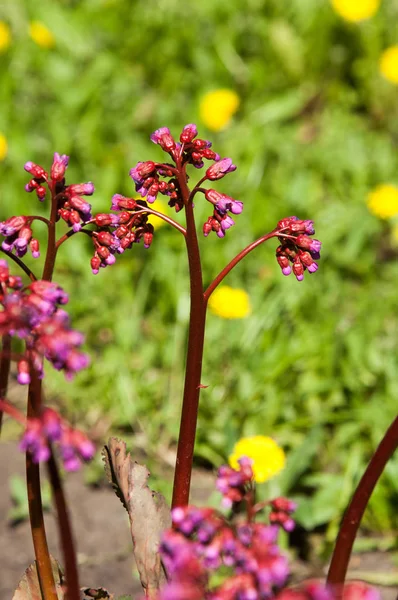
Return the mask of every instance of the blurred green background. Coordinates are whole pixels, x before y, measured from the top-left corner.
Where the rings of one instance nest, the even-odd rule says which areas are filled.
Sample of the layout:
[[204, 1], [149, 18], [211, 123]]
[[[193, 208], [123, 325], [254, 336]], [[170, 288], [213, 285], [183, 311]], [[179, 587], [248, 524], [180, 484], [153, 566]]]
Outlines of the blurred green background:
[[[28, 159], [49, 168], [54, 150], [71, 156], [67, 182], [94, 181], [96, 188], [92, 206], [95, 212], [108, 211], [112, 194], [135, 195], [128, 171], [139, 160], [161, 160], [162, 152], [149, 141], [151, 131], [166, 124], [177, 137], [185, 123], [197, 123], [200, 136], [212, 140], [215, 151], [233, 158], [239, 169], [217, 185], [218, 189], [244, 202], [244, 211], [223, 241], [214, 236], [200, 240], [206, 284], [244, 245], [275, 226], [278, 219], [292, 214], [313, 219], [324, 249], [318, 273], [299, 283], [293, 277], [283, 278], [274, 257], [275, 241], [261, 247], [236, 268], [224, 283], [247, 290], [254, 312], [244, 320], [227, 320], [208, 314], [203, 384], [197, 443], [197, 462], [219, 466], [242, 435], [263, 434], [276, 438], [288, 455], [288, 466], [272, 487], [300, 500], [299, 521], [308, 529], [326, 525], [331, 536], [367, 461], [396, 412], [398, 389], [397, 335], [398, 251], [394, 220], [379, 220], [366, 206], [366, 195], [380, 183], [398, 183], [398, 87], [379, 74], [379, 57], [385, 48], [398, 43], [398, 0], [383, 0], [377, 14], [367, 21], [352, 24], [334, 12], [328, 0], [205, 0], [188, 4], [175, 0], [43, 0], [39, 3], [3, 0], [0, 4], [0, 19], [10, 27], [10, 40], [0, 55], [0, 129], [8, 144], [8, 153], [0, 164], [0, 219], [16, 214], [44, 214], [47, 208], [22, 189], [28, 178], [22, 167]], [[153, 463], [173, 448], [178, 430], [189, 305], [187, 266], [182, 236], [164, 226], [157, 231], [150, 251], [138, 245], [118, 259], [117, 264], [92, 277], [89, 262], [92, 251], [88, 240], [77, 237], [61, 248], [55, 279], [71, 293], [70, 307], [75, 327], [85, 332], [92, 366], [66, 386], [62, 374], [47, 372], [47, 388], [69, 419], [104, 437], [108, 426], [120, 431], [133, 447], [145, 449]], [[397, 528], [398, 457], [391, 459], [366, 513], [365, 526], [373, 531]], [[234, 91], [241, 103], [232, 120], [220, 131], [209, 131], [199, 113], [200, 101], [206, 92], [222, 88]], [[210, 214], [206, 201], [196, 202], [199, 227]], [[38, 261], [28, 260], [38, 271]]]

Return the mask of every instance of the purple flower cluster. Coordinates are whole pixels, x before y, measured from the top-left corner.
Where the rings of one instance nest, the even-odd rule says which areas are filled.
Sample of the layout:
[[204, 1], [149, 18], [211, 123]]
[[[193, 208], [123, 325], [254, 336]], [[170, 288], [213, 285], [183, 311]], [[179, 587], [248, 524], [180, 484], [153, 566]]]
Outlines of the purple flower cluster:
[[79, 469], [82, 461], [91, 460], [95, 453], [95, 448], [93, 444], [81, 430], [74, 429], [63, 420], [56, 411], [50, 408], [45, 408], [39, 418], [28, 418], [26, 428], [18, 447], [23, 451], [29, 451], [32, 455], [33, 462], [40, 462], [47, 461], [50, 456], [50, 452], [49, 443], [55, 443], [59, 449], [64, 466], [67, 471], [75, 471]]
[[[78, 350], [84, 340], [83, 334], [70, 328], [69, 317], [67, 313], [58, 307], [68, 302], [68, 296], [62, 289], [54, 283], [46, 281], [36, 281], [20, 291], [20, 283], [17, 278], [11, 279], [14, 287], [10, 286], [10, 279], [6, 262], [1, 260], [0, 269], [0, 281], [2, 293], [0, 295], [0, 335], [8, 334], [24, 340], [26, 344], [26, 352], [24, 356], [18, 363], [18, 374], [17, 379], [20, 384], [29, 384], [31, 380], [30, 369], [35, 369], [39, 376], [43, 377], [42, 363], [44, 357], [58, 370], [63, 370], [67, 378], [71, 378], [78, 371], [86, 367], [89, 361], [87, 355]], [[7, 284], [11, 291], [6, 290]]]
[[321, 241], [309, 237], [315, 234], [312, 220], [301, 220], [294, 216], [279, 220], [276, 230], [278, 238], [281, 243], [276, 250], [276, 257], [284, 275], [288, 275], [293, 271], [298, 281], [303, 280], [305, 271], [312, 273], [318, 270], [318, 265], [315, 261], [320, 258]]
[[272, 509], [269, 515], [269, 520], [271, 524], [277, 524], [281, 526], [285, 531], [290, 532], [295, 528], [295, 522], [290, 515], [296, 511], [297, 507], [296, 503], [284, 497], [279, 497], [269, 502]]
[[235, 504], [241, 502], [253, 489], [253, 477], [252, 460], [247, 457], [241, 457], [238, 461], [240, 467], [238, 471], [227, 465], [223, 465], [219, 468], [217, 476], [216, 487], [223, 497], [222, 504], [225, 508], [231, 508]]
[[145, 248], [149, 248], [152, 242], [154, 229], [152, 224], [148, 222], [148, 213], [143, 212], [147, 206], [147, 202], [125, 197], [119, 194], [115, 194], [112, 199], [112, 203], [111, 210], [119, 210], [119, 214], [100, 213], [94, 216], [94, 221], [98, 229], [92, 233], [92, 239], [94, 246], [94, 255], [91, 260], [91, 266], [93, 274], [97, 274], [100, 268], [103, 268], [114, 263], [116, 253], [121, 254], [127, 249], [131, 248], [134, 243], [139, 243], [142, 239]]
[[[228, 520], [212, 508], [179, 507], [172, 510], [173, 529], [165, 532], [161, 545], [161, 556], [171, 580], [160, 594], [160, 600], [169, 600], [184, 597], [213, 600], [257, 600], [274, 597], [276, 591], [284, 585], [289, 574], [287, 559], [281, 552], [277, 544], [278, 526], [255, 522], [254, 517], [258, 511], [249, 509], [253, 496], [253, 473], [250, 459], [243, 457], [239, 462], [239, 469], [235, 470], [225, 464], [218, 470], [217, 487], [223, 495], [224, 505], [230, 507], [246, 500], [249, 507], [246, 520], [235, 523]], [[216, 586], [212, 585], [211, 573], [216, 572], [224, 580]], [[277, 503], [276, 507], [281, 511], [288, 508], [292, 510], [292, 504]], [[184, 596], [184, 589], [189, 589], [189, 595]]]
[[[161, 557], [169, 578], [168, 582], [159, 593], [158, 600], [335, 600], [336, 596], [331, 588], [318, 581], [307, 581], [294, 588], [285, 588], [290, 571], [286, 557], [277, 545], [278, 525], [290, 532], [294, 524], [291, 515], [297, 505], [283, 497], [253, 506], [254, 491], [253, 486], [253, 475], [250, 459], [243, 457], [239, 462], [239, 469], [235, 470], [225, 464], [219, 469], [217, 487], [227, 501], [225, 505], [229, 507], [245, 500], [247, 511], [246, 519], [239, 518], [236, 522], [229, 520], [212, 508], [178, 507], [172, 510], [173, 528], [164, 532], [160, 548]], [[349, 583], [344, 587], [342, 600], [380, 600], [377, 591], [363, 583]], [[271, 507], [270, 524], [256, 522], [254, 518], [266, 505]]]
[[14, 216], [0, 223], [0, 234], [6, 238], [2, 243], [2, 248], [9, 252], [15, 251], [16, 255], [19, 257], [23, 257], [29, 248], [34, 258], [38, 258], [40, 255], [39, 241], [33, 237], [33, 233], [31, 227], [31, 219], [25, 216]]
[[20, 290], [23, 286], [22, 278], [18, 276], [14, 276], [10, 274], [9, 267], [7, 261], [3, 259], [0, 259], [0, 302], [3, 302], [3, 299], [8, 290]]
[[65, 173], [69, 160], [68, 156], [55, 153], [51, 168], [50, 175], [40, 166], [32, 162], [27, 162], [24, 166], [25, 170], [32, 175], [32, 178], [25, 187], [26, 192], [35, 191], [39, 199], [43, 201], [46, 195], [46, 189], [43, 184], [46, 184], [51, 193], [52, 197], [56, 199], [57, 203], [57, 210], [58, 218], [62, 218], [75, 232], [79, 231], [83, 225], [91, 219], [91, 205], [81, 197], [93, 195], [94, 190], [94, 186], [91, 182], [71, 185], [65, 185]]

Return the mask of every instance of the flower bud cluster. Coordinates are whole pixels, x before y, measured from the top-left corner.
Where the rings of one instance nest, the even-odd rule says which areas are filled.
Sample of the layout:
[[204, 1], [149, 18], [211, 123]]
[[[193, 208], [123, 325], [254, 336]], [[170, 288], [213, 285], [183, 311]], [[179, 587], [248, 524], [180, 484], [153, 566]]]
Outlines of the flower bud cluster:
[[[54, 283], [46, 281], [36, 281], [30, 284], [26, 289], [19, 290], [19, 283], [14, 281], [12, 291], [8, 292], [3, 287], [0, 296], [0, 335], [8, 334], [24, 340], [26, 344], [26, 353], [19, 361], [17, 367], [18, 372], [17, 379], [20, 384], [29, 384], [31, 380], [31, 369], [35, 369], [39, 376], [43, 377], [42, 363], [44, 357], [58, 370], [63, 370], [67, 378], [72, 378], [75, 373], [88, 365], [88, 356], [79, 350], [84, 340], [83, 334], [70, 328], [68, 313], [58, 307], [68, 302], [68, 296], [62, 289]], [[7, 276], [7, 268], [3, 263], [0, 267], [0, 279]]]
[[36, 463], [47, 461], [50, 456], [50, 452], [49, 443], [55, 443], [59, 450], [64, 466], [67, 471], [75, 471], [80, 468], [82, 461], [91, 460], [95, 453], [95, 446], [82, 431], [73, 428], [63, 420], [57, 412], [50, 408], [45, 408], [39, 417], [28, 418], [26, 428], [19, 445], [20, 450], [25, 451], [29, 451], [32, 455], [32, 461]]
[[290, 532], [295, 528], [295, 522], [291, 516], [297, 509], [297, 503], [294, 502], [284, 497], [278, 497], [270, 502], [271, 509], [272, 509], [268, 517], [271, 524], [276, 524], [281, 526], [285, 531]]
[[[150, 203], [152, 203], [156, 200], [158, 193], [169, 197], [169, 206], [175, 206], [177, 213], [183, 206], [179, 191], [178, 180], [174, 177], [175, 169], [170, 165], [164, 165], [150, 161], [136, 163], [138, 164], [130, 170], [130, 176], [134, 181], [136, 191]], [[167, 182], [159, 178], [171, 178]]]
[[[171, 585], [176, 598], [184, 598], [183, 589], [190, 589], [189, 597], [213, 600], [230, 600], [271, 598], [285, 583], [289, 574], [287, 559], [281, 552], [277, 544], [278, 526], [255, 522], [253, 518], [258, 511], [248, 511], [246, 520], [235, 523], [226, 519], [213, 508], [177, 507], [172, 511], [173, 529], [165, 532], [161, 545], [161, 556], [172, 582], [160, 593], [160, 600], [171, 600]], [[224, 499], [224, 506], [231, 507], [245, 500], [249, 505], [253, 497], [253, 473], [250, 459], [243, 457], [239, 460], [239, 469], [235, 470], [226, 465], [220, 467], [216, 484]], [[272, 507], [274, 511], [287, 512], [293, 510], [293, 504], [285, 499], [277, 499]], [[217, 570], [218, 585], [211, 587], [214, 580], [210, 575]]]
[[14, 276], [10, 274], [8, 264], [6, 260], [0, 258], [0, 302], [2, 302], [7, 291], [8, 290], [20, 290], [23, 286], [22, 278], [18, 276]]
[[239, 466], [239, 470], [236, 470], [226, 464], [221, 466], [218, 471], [216, 485], [217, 490], [223, 495], [222, 504], [225, 508], [231, 508], [233, 504], [241, 502], [246, 495], [253, 489], [253, 478], [254, 476], [252, 467], [253, 461], [244, 456], [238, 460]]
[[312, 220], [301, 220], [294, 216], [283, 219], [278, 222], [277, 229], [278, 238], [281, 243], [276, 250], [276, 257], [283, 274], [287, 276], [293, 271], [298, 281], [303, 280], [305, 271], [312, 273], [318, 270], [318, 265], [315, 261], [320, 258], [321, 241], [309, 237], [315, 234]]
[[187, 124], [183, 129], [180, 135], [179, 142], [175, 141], [170, 132], [169, 128], [165, 127], [160, 128], [151, 135], [151, 141], [159, 145], [163, 150], [169, 154], [175, 163], [190, 164], [197, 168], [202, 168], [204, 165], [204, 159], [219, 161], [221, 157], [211, 149], [212, 143], [209, 141], [197, 138], [197, 128], [195, 124]]
[[98, 229], [92, 233], [92, 239], [95, 251], [91, 262], [91, 266], [93, 274], [97, 274], [100, 269], [112, 264], [116, 261], [115, 255], [123, 253], [126, 249], [130, 249], [134, 243], [139, 243], [142, 239], [145, 248], [149, 248], [152, 242], [154, 229], [152, 224], [148, 222], [148, 218], [149, 214], [144, 212], [147, 207], [147, 202], [125, 197], [119, 194], [115, 194], [112, 199], [111, 210], [116, 210], [121, 211], [117, 214], [100, 213], [95, 216], [93, 220]]
[[65, 174], [69, 160], [68, 156], [55, 153], [51, 168], [50, 175], [40, 166], [31, 162], [27, 162], [24, 166], [25, 170], [31, 174], [32, 178], [25, 187], [26, 192], [35, 191], [39, 199], [43, 201], [46, 195], [46, 189], [43, 184], [46, 184], [51, 193], [52, 197], [57, 203], [57, 212], [58, 218], [62, 218], [75, 232], [79, 231], [83, 225], [91, 219], [91, 205], [81, 197], [93, 195], [94, 190], [94, 186], [91, 182], [79, 184], [69, 185], [65, 185]]
[[25, 216], [14, 216], [0, 223], [0, 234], [6, 238], [2, 243], [2, 248], [9, 252], [15, 251], [16, 255], [21, 258], [26, 254], [29, 247], [33, 257], [37, 259], [40, 255], [39, 241], [33, 237], [33, 233], [30, 226], [32, 220]]
[[204, 236], [207, 237], [211, 231], [216, 232], [217, 236], [221, 238], [225, 236], [225, 231], [235, 224], [234, 220], [226, 213], [229, 212], [236, 215], [241, 213], [243, 209], [243, 203], [219, 192], [213, 189], [209, 189], [205, 191], [205, 197], [210, 203], [214, 205], [214, 210], [213, 215], [208, 218], [203, 227]]

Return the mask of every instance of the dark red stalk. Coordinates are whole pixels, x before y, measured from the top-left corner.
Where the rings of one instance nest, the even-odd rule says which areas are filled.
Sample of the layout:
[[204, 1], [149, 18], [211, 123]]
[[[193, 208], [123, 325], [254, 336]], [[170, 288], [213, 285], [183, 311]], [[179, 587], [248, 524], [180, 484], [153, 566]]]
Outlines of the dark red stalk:
[[[26, 468], [30, 521], [40, 584], [44, 600], [57, 600], [45, 530], [42, 507], [39, 465], [33, 463], [31, 455], [28, 451], [26, 457]], [[58, 517], [58, 524], [65, 562], [65, 572], [67, 584], [66, 600], [79, 600], [80, 597], [76, 557], [69, 518], [64, 495], [53, 453], [48, 465], [52, 490]], [[52, 202], [50, 220], [48, 224], [48, 232], [47, 249], [42, 279], [52, 281], [57, 251], [56, 235], [57, 203], [54, 190], [49, 185], [52, 195]], [[42, 402], [42, 393], [41, 384], [34, 369], [31, 369], [32, 381], [29, 387], [28, 402], [28, 417], [35, 416], [39, 413]]]
[[[0, 356], [0, 398], [5, 398], [7, 393], [8, 386], [8, 382], [11, 360], [11, 336], [7, 334], [2, 336], [2, 344]], [[3, 412], [0, 408], [0, 432], [1, 434], [3, 416]]]
[[58, 517], [58, 523], [61, 545], [62, 546], [67, 587], [66, 598], [69, 600], [79, 600], [80, 596], [80, 590], [77, 563], [72, 531], [65, 497], [55, 458], [51, 447], [51, 455], [47, 465], [49, 477]]
[[257, 247], [269, 239], [278, 235], [278, 231], [275, 230], [261, 237], [247, 246], [237, 255], [233, 258], [230, 262], [215, 278], [204, 293], [204, 298], [206, 303], [213, 292], [216, 288], [223, 280], [228, 274], [243, 258]]
[[336, 587], [336, 595], [340, 596], [346, 575], [349, 561], [354, 543], [359, 527], [362, 518], [372, 493], [388, 461], [398, 447], [398, 417], [396, 417], [384, 436], [369, 463], [355, 491], [351, 501], [344, 515], [334, 549], [327, 579], [327, 583]]
[[172, 507], [188, 505], [198, 411], [205, 328], [206, 310], [203, 293], [203, 286], [201, 262], [192, 204], [189, 200], [189, 190], [187, 186], [185, 168], [181, 167], [179, 171], [179, 182], [184, 202], [186, 214], [186, 233], [185, 237], [189, 264], [191, 305], [190, 310], [190, 319], [184, 390], [174, 481]]
[[[26, 470], [27, 490], [31, 531], [35, 554], [39, 582], [42, 595], [44, 600], [57, 600], [57, 596], [46, 535], [44, 523], [41, 493], [39, 465], [33, 462], [31, 453], [26, 452]], [[31, 368], [31, 384], [29, 384], [27, 418], [37, 416], [41, 402], [41, 383], [35, 370]]]

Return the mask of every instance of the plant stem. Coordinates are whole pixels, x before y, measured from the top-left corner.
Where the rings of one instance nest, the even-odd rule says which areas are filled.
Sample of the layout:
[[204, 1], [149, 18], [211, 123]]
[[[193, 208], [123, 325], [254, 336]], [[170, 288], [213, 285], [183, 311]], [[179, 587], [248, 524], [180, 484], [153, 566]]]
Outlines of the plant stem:
[[[5, 398], [7, 393], [8, 386], [8, 382], [11, 360], [10, 354], [11, 352], [11, 337], [8, 333], [2, 336], [2, 344], [0, 356], [0, 398]], [[0, 407], [0, 434], [1, 434], [3, 415], [3, 411]]]
[[21, 259], [15, 255], [8, 251], [1, 248], [1, 245], [0, 247], [0, 251], [1, 251], [5, 254], [12, 260], [28, 275], [32, 282], [37, 280], [37, 278], [31, 270], [25, 265]]
[[189, 200], [189, 190], [186, 183], [185, 168], [180, 168], [179, 173], [179, 183], [184, 202], [186, 214], [186, 233], [185, 237], [189, 264], [191, 304], [185, 379], [183, 400], [174, 479], [172, 507], [188, 505], [189, 497], [191, 476], [198, 412], [205, 328], [206, 312], [206, 304], [204, 300], [201, 262], [192, 204]]
[[228, 274], [243, 258], [257, 247], [269, 239], [278, 235], [278, 230], [273, 230], [273, 231], [261, 237], [247, 246], [237, 255], [233, 258], [230, 262], [215, 278], [204, 293], [204, 298], [206, 303], [213, 292], [216, 288], [223, 280]]
[[398, 446], [398, 418], [397, 416], [385, 434], [369, 463], [356, 489], [343, 518], [337, 538], [334, 549], [327, 579], [327, 583], [336, 587], [336, 592], [338, 596], [342, 594], [342, 586], [345, 580], [349, 561], [353, 546], [359, 527], [360, 523], [372, 493], [384, 469], [386, 464], [393, 454]]
[[[26, 452], [26, 468], [27, 490], [29, 509], [30, 522], [37, 567], [38, 577], [42, 595], [44, 600], [57, 600], [57, 596], [44, 524], [43, 512], [41, 496], [40, 477], [39, 465], [33, 462], [31, 452]], [[28, 418], [37, 416], [41, 403], [41, 383], [35, 370], [31, 368], [31, 384], [29, 385], [28, 400], [28, 409], [27, 414]]]
[[58, 525], [64, 560], [64, 564], [66, 575], [67, 592], [65, 598], [68, 600], [80, 600], [80, 590], [77, 565], [76, 554], [71, 526], [62, 484], [52, 448], [51, 449], [51, 455], [47, 465], [48, 472], [52, 490], [53, 497], [56, 506], [58, 519]]

